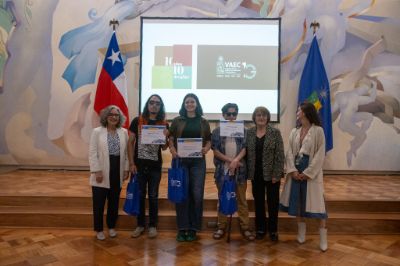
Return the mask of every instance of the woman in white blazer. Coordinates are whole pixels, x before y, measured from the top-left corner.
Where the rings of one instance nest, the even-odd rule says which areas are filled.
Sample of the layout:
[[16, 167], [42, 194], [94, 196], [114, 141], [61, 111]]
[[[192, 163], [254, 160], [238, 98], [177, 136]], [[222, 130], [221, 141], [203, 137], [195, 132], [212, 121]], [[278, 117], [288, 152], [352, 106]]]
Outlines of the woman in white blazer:
[[327, 213], [325, 207], [323, 180], [323, 173], [322, 168], [325, 156], [325, 136], [315, 106], [311, 103], [302, 103], [297, 112], [297, 119], [301, 126], [292, 130], [289, 139], [289, 147], [286, 156], [286, 166], [287, 178], [281, 196], [280, 209], [289, 213], [289, 215], [297, 216], [298, 228], [298, 233], [297, 240], [300, 244], [305, 242], [306, 225], [304, 218], [315, 218], [320, 220], [320, 249], [325, 252], [328, 248], [327, 241], [327, 232], [326, 225]]
[[107, 215], [106, 221], [109, 229], [109, 236], [114, 238], [117, 234], [115, 228], [118, 216], [119, 200], [120, 193], [123, 182], [128, 178], [129, 164], [127, 153], [128, 134], [126, 129], [121, 127], [124, 123], [126, 118], [117, 106], [111, 105], [102, 110], [100, 114], [100, 120], [101, 126], [94, 129], [91, 135], [89, 151], [90, 177], [90, 183], [92, 187], [93, 214], [94, 228], [98, 240], [104, 240], [105, 236], [103, 230], [103, 213], [106, 200], [108, 200]]

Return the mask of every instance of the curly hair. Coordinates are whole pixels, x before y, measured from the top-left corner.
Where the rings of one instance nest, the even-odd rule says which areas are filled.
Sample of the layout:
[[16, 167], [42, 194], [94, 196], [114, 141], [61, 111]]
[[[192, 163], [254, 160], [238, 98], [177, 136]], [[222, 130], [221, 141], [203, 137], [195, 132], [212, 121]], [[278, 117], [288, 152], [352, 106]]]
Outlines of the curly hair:
[[117, 110], [117, 111], [119, 115], [119, 120], [117, 125], [115, 126], [118, 128], [120, 128], [125, 122], [126, 118], [118, 106], [112, 105], [110, 105], [101, 110], [100, 115], [100, 123], [103, 127], [107, 127], [107, 118], [113, 109]]

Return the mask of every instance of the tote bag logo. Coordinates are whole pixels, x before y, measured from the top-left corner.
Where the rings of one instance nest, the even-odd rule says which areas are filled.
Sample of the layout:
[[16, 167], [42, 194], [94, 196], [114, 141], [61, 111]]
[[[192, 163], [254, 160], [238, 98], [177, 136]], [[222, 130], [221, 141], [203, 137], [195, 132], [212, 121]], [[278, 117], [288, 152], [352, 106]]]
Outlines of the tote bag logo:
[[192, 45], [174, 45], [172, 46], [155, 46], [155, 60], [152, 69], [152, 89], [192, 89]]
[[232, 199], [236, 198], [236, 193], [234, 192], [226, 192], [226, 197], [228, 201]]
[[130, 200], [133, 199], [133, 193], [127, 193], [126, 195], [126, 199]]
[[176, 187], [180, 187], [181, 185], [181, 181], [177, 180], [171, 180], [171, 186]]

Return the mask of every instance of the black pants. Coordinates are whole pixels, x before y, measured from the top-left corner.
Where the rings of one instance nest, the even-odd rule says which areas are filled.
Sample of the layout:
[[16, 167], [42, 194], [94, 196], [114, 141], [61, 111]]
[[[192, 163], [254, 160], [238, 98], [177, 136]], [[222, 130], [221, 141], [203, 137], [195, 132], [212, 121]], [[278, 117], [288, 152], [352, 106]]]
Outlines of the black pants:
[[159, 186], [161, 178], [161, 168], [157, 167], [143, 166], [138, 169], [138, 181], [140, 188], [141, 193], [140, 204], [140, 212], [137, 218], [137, 225], [145, 228], [145, 205], [146, 195], [148, 192], [149, 208], [149, 227], [156, 227], [158, 220], [158, 200]]
[[[267, 233], [267, 223], [268, 225], [268, 231], [271, 235], [271, 233], [276, 233], [278, 229], [278, 222], [279, 200], [279, 194], [280, 182], [272, 183], [272, 181], [265, 181], [262, 176], [257, 175], [252, 182], [252, 191], [254, 199], [255, 209], [255, 221], [256, 231]], [[265, 200], [265, 195], [267, 199], [268, 211], [268, 224], [266, 220]]]
[[115, 228], [118, 216], [119, 202], [120, 193], [121, 189], [120, 184], [120, 157], [110, 155], [110, 173], [109, 177], [110, 181], [110, 188], [96, 187], [92, 186], [93, 215], [94, 226], [94, 230], [97, 232], [103, 231], [103, 216], [106, 199], [108, 200], [107, 209], [107, 215], [106, 220], [108, 229]]

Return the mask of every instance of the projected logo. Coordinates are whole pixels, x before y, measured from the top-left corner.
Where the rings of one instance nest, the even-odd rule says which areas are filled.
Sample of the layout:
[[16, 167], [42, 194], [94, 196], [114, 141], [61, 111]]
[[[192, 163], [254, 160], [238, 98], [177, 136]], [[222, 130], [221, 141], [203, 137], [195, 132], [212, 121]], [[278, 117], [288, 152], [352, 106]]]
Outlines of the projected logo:
[[276, 90], [278, 78], [278, 47], [264, 46], [230, 45], [199, 45], [197, 51], [198, 51], [197, 58], [197, 89], [217, 89], [258, 90]]
[[252, 64], [246, 63], [248, 62], [234, 61], [225, 61], [223, 56], [219, 56], [216, 63], [216, 77], [219, 78], [237, 78], [252, 79], [256, 77], [257, 71], [256, 67]]
[[192, 89], [192, 45], [174, 45], [172, 46], [155, 46], [155, 57], [154, 64], [152, 68], [152, 89]]

